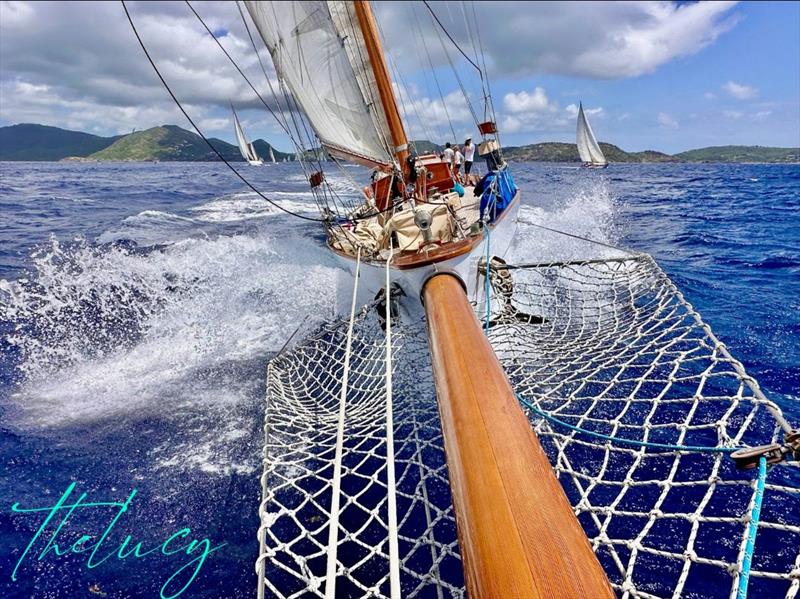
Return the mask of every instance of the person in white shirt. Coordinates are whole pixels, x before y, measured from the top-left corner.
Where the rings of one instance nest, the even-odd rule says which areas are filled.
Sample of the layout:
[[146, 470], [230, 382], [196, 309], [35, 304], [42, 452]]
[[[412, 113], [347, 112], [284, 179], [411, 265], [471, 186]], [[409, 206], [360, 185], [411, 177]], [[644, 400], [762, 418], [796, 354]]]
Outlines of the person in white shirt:
[[451, 170], [453, 165], [454, 157], [454, 151], [451, 147], [451, 143], [447, 142], [443, 153], [443, 157], [445, 162]]
[[461, 179], [460, 175], [460, 171], [463, 161], [463, 156], [459, 148], [455, 146], [454, 155], [454, 159], [453, 174], [456, 181], [460, 182]]
[[469, 178], [471, 169], [474, 159], [475, 147], [470, 136], [465, 141], [463, 150], [464, 154], [464, 171], [467, 182], [469, 182]]

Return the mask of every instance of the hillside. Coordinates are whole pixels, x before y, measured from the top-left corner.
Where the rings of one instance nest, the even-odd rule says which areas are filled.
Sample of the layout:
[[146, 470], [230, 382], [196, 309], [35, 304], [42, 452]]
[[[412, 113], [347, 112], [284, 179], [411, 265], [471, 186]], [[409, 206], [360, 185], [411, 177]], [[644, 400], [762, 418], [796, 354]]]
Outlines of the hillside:
[[103, 149], [113, 144], [118, 137], [102, 137], [86, 133], [37, 124], [19, 124], [0, 128], [0, 160], [15, 161], [57, 161], [69, 156], [85, 156]]
[[735, 163], [748, 162], [793, 163], [800, 162], [800, 148], [780, 148], [756, 146], [716, 146], [692, 150], [676, 154], [681, 159], [694, 162], [731, 162]]
[[[173, 125], [164, 125], [123, 136], [108, 147], [88, 155], [89, 159], [101, 161], [111, 160], [116, 161], [208, 161], [217, 159], [216, 155], [198, 135]], [[217, 139], [209, 139], [227, 160], [241, 160], [238, 149], [232, 145]]]
[[[272, 145], [262, 139], [259, 139], [252, 142], [255, 148], [257, 153], [265, 162], [269, 160], [269, 151]], [[294, 159], [294, 153], [288, 153], [282, 152], [273, 147], [273, 152], [277, 162], [281, 162], [285, 159], [292, 160]], [[238, 152], [238, 147], [236, 151]], [[212, 142], [216, 140], [212, 140]]]
[[[576, 144], [556, 142], [546, 142], [524, 146], [504, 148], [504, 156], [511, 161], [575, 162], [580, 162]], [[629, 153], [612, 144], [600, 142], [601, 149], [609, 162], [681, 162], [678, 158], [659, 152], [648, 150], [643, 152]]]
[[[0, 160], [54, 161], [69, 158], [80, 160], [159, 161], [214, 161], [218, 159], [199, 135], [174, 125], [164, 125], [122, 136], [104, 137], [37, 124], [20, 124], [0, 128]], [[612, 144], [600, 142], [600, 146], [610, 162], [642, 163], [665, 162], [755, 162], [788, 163], [800, 162], [800, 148], [779, 148], [756, 146], [723, 146], [703, 148], [680, 153], [673, 156], [652, 150], [640, 152], [627, 152]], [[535, 144], [504, 148], [504, 154], [509, 161], [580, 162], [576, 145], [571, 143], [544, 142]], [[211, 142], [227, 160], [239, 162], [243, 160], [236, 145], [212, 137]], [[417, 153], [440, 152], [444, 147], [428, 140], [410, 141]], [[258, 138], [253, 143], [261, 159], [269, 160], [270, 143]], [[274, 149], [276, 160], [293, 159], [294, 155]]]

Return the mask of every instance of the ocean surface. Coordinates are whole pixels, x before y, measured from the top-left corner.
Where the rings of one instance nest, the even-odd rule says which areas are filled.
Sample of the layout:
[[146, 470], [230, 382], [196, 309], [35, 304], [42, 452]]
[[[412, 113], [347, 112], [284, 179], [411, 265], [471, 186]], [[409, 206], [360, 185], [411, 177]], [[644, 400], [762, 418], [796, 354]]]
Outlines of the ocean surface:
[[[190, 559], [184, 554], [165, 555], [162, 544], [173, 535], [171, 548], [202, 540], [215, 548], [181, 597], [230, 598], [254, 596], [266, 363], [303, 319], [328, 319], [350, 278], [324, 248], [324, 236], [318, 224], [291, 218], [249, 191], [221, 164], [158, 163], [150, 164], [0, 163], [0, 586], [0, 598], [157, 597], [163, 584]], [[580, 170], [571, 165], [515, 164], [512, 169], [525, 198], [510, 261], [530, 261], [559, 256], [592, 257], [593, 245], [544, 231], [539, 225], [652, 254], [720, 338], [793, 422], [800, 421], [800, 168], [796, 165], [725, 165], [615, 164], [603, 172]], [[77, 483], [67, 505], [85, 493], [84, 502], [124, 502], [135, 488], [137, 493], [109, 536], [108, 555], [130, 534], [124, 554], [140, 543], [139, 553], [87, 566], [87, 551], [37, 557], [42, 548], [23, 555], [47, 512], [11, 513], [12, 503], [22, 509], [53, 506], [72, 483]], [[313, 211], [314, 204], [297, 164], [280, 164], [244, 170], [255, 186], [289, 210]], [[109, 506], [77, 507], [67, 521], [72, 540], [104, 530], [116, 510]], [[330, 176], [342, 191], [363, 170]]]

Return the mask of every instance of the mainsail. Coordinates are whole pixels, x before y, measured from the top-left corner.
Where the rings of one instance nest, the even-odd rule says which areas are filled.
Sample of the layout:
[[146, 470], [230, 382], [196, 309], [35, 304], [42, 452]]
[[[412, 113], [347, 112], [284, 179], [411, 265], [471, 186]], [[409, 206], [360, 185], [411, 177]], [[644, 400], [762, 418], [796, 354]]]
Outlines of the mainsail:
[[364, 46], [364, 38], [358, 26], [353, 2], [312, 0], [301, 2], [266, 2], [246, 1], [245, 5], [269, 51], [279, 77], [286, 84], [326, 149], [333, 155], [372, 166], [390, 164], [393, 156], [390, 132]]
[[577, 124], [577, 147], [581, 160], [585, 163], [595, 165], [606, 165], [607, 161], [586, 118], [582, 105], [580, 103]]
[[272, 147], [270, 147], [269, 153], [270, 157], [270, 161], [273, 163], [276, 163], [276, 159], [274, 155], [274, 153]]
[[259, 161], [259, 158], [252, 144], [248, 142], [243, 131], [242, 127], [235, 110], [231, 107], [233, 112], [235, 132], [240, 151], [242, 156], [246, 161], [251, 162]]

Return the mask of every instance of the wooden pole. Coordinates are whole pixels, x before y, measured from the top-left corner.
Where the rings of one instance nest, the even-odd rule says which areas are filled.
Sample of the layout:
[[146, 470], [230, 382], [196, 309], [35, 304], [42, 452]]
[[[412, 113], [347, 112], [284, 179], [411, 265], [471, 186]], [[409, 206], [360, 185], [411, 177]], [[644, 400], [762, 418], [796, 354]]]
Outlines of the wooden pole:
[[530, 424], [522, 411], [505, 374], [479, 324], [458, 279], [454, 275], [440, 274], [430, 279], [423, 289], [433, 367], [468, 596], [481, 599], [542, 598], [611, 599], [615, 595]]
[[369, 1], [365, 0], [355, 0], [354, 9], [365, 43], [368, 56], [375, 78], [380, 98], [394, 146], [393, 150], [402, 170], [406, 172], [406, 159], [408, 155], [408, 142], [397, 103], [395, 98], [375, 20]]

